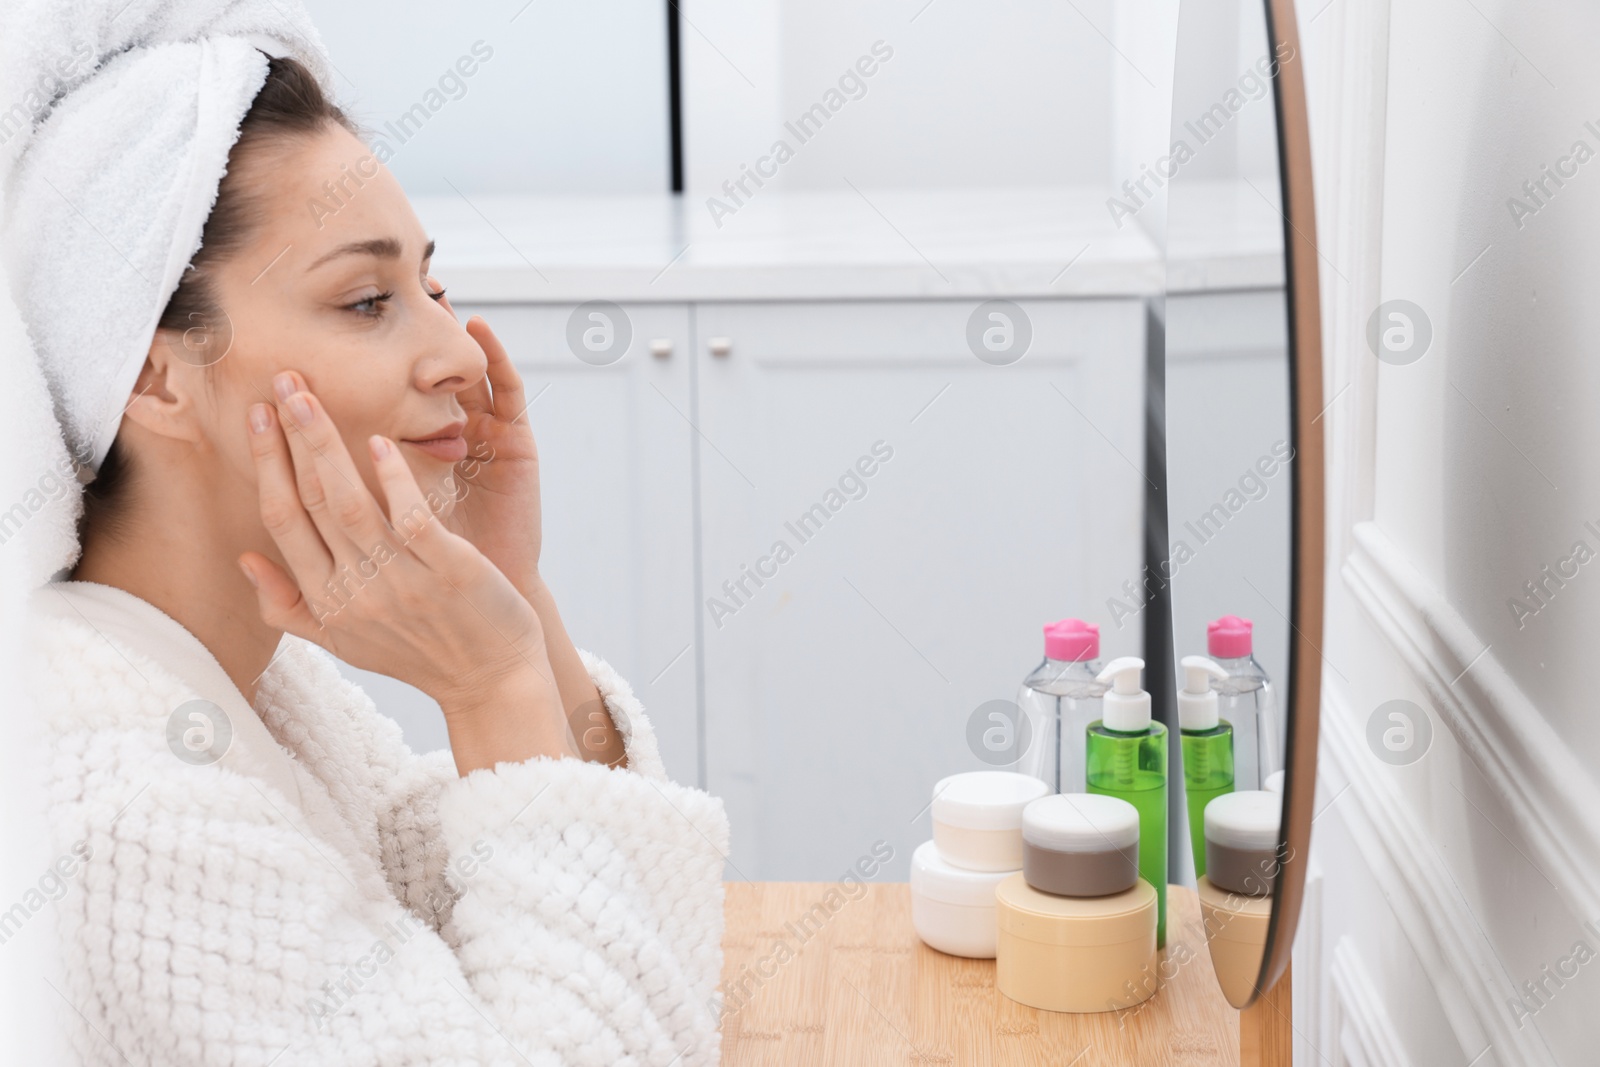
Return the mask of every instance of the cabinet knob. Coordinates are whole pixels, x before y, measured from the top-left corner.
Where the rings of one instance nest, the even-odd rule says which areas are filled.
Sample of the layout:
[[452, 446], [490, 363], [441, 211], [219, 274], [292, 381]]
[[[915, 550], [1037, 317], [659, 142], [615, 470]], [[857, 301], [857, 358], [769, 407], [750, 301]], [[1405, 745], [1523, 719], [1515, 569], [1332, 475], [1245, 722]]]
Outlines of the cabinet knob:
[[732, 346], [731, 338], [723, 336], [709, 338], [708, 344], [710, 355], [717, 357], [725, 357], [730, 354]]
[[649, 341], [649, 351], [653, 357], [663, 359], [671, 356], [673, 347], [671, 339], [657, 338]]

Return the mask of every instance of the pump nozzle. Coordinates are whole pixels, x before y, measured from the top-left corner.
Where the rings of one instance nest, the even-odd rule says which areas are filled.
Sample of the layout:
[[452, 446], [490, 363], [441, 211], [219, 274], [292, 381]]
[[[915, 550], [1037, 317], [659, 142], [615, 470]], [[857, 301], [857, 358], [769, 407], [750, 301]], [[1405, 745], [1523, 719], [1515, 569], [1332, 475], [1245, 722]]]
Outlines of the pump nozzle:
[[1182, 658], [1181, 663], [1185, 677], [1184, 687], [1178, 694], [1180, 728], [1186, 731], [1201, 731], [1213, 729], [1218, 725], [1218, 699], [1210, 684], [1211, 679], [1225, 680], [1229, 674], [1211, 659], [1204, 656], [1193, 655]]
[[1103, 725], [1108, 729], [1120, 732], [1137, 732], [1146, 729], [1151, 721], [1150, 696], [1140, 688], [1144, 660], [1137, 657], [1119, 657], [1107, 664], [1097, 677], [1098, 682], [1111, 685], [1111, 689], [1104, 697]]

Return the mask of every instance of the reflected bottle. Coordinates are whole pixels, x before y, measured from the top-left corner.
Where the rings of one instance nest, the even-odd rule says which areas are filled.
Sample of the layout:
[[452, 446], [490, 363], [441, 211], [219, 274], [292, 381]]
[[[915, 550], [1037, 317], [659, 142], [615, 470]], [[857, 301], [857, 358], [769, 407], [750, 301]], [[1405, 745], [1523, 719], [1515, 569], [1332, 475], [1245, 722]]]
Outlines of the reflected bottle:
[[1102, 719], [1091, 724], [1086, 730], [1087, 792], [1112, 796], [1131, 802], [1139, 814], [1139, 873], [1157, 892], [1157, 948], [1165, 946], [1167, 886], [1167, 727], [1152, 720], [1150, 696], [1139, 687], [1144, 661], [1135, 657], [1121, 657], [1108, 664], [1098, 680], [1111, 686], [1103, 698], [1104, 712]]
[[1252, 621], [1241, 617], [1229, 615], [1209, 622], [1207, 630], [1209, 656], [1228, 676], [1212, 682], [1219, 698], [1219, 715], [1234, 726], [1234, 752], [1235, 788], [1239, 790], [1262, 790], [1268, 778], [1283, 767], [1284, 733], [1274, 690], [1269, 678], [1252, 654]]
[[1045, 781], [1055, 793], [1086, 791], [1084, 741], [1086, 727], [1101, 716], [1101, 699], [1108, 687], [1096, 677], [1100, 674], [1098, 625], [1071, 618], [1045, 625], [1045, 659], [1023, 682], [1016, 700], [1032, 727], [1032, 739], [1016, 769]]
[[1196, 879], [1206, 874], [1206, 854], [1204, 828], [1204, 812], [1207, 805], [1217, 797], [1233, 791], [1235, 783], [1234, 768], [1234, 738], [1231, 723], [1219, 717], [1219, 697], [1212, 687], [1213, 680], [1225, 680], [1228, 676], [1220, 666], [1204, 656], [1188, 656], [1181, 661], [1185, 682], [1177, 697], [1187, 812]]

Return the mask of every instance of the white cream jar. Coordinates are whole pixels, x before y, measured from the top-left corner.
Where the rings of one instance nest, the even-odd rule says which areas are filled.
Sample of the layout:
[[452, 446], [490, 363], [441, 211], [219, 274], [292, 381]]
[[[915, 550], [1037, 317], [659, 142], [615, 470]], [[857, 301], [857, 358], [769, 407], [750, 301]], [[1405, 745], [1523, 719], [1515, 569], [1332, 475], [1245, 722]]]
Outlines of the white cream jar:
[[990, 959], [995, 958], [997, 943], [996, 886], [1014, 871], [982, 872], [953, 866], [942, 857], [934, 841], [927, 841], [917, 848], [912, 857], [910, 879], [913, 926], [919, 937], [930, 947], [947, 954], [972, 958]]
[[1027, 774], [999, 771], [974, 771], [947, 776], [936, 785], [932, 806], [934, 840], [945, 862], [974, 871], [1005, 872], [1020, 870], [1023, 865], [1022, 811], [1029, 803], [1051, 792], [1044, 782]]

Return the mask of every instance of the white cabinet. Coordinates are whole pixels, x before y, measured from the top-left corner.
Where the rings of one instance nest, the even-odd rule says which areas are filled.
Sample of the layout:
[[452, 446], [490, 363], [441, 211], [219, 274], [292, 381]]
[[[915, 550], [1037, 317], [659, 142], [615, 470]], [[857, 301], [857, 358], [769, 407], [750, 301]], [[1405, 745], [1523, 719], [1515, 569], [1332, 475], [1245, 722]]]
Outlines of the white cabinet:
[[[1027, 355], [1008, 367], [982, 363], [967, 345], [968, 322], [981, 300], [623, 304], [633, 342], [617, 363], [599, 367], [575, 358], [566, 340], [574, 305], [457, 305], [462, 317], [482, 312], [507, 345], [524, 378], [543, 468], [544, 570], [575, 641], [605, 657], [632, 683], [656, 726], [668, 772], [725, 798], [734, 830], [730, 878], [811, 880], [835, 878], [881, 838], [895, 849], [886, 877], [905, 878], [911, 849], [930, 834], [925, 808], [932, 783], [947, 772], [984, 767], [967, 747], [967, 718], [984, 701], [1008, 698], [1042, 652], [1041, 624], [1071, 613], [1102, 620], [1106, 655], [1141, 652], [1139, 617], [1112, 624], [1106, 605], [1141, 575], [1144, 303], [1130, 299], [1019, 301], [1033, 334]], [[444, 728], [430, 700], [390, 679], [358, 675], [419, 748], [444, 745]]]
[[[1027, 356], [1009, 367], [984, 364], [967, 346], [967, 323], [980, 300], [709, 304], [696, 308], [702, 568], [707, 785], [729, 804], [736, 873], [755, 880], [835, 879], [881, 838], [896, 850], [886, 877], [905, 878], [911, 850], [930, 835], [925, 808], [934, 780], [953, 771], [983, 767], [967, 747], [967, 718], [986, 700], [1009, 698], [1042, 654], [1042, 624], [1071, 613], [1104, 620], [1104, 602], [1140, 573], [1144, 304], [1136, 300], [1019, 302], [1034, 332]], [[1135, 619], [1104, 629], [1107, 654], [1138, 654], [1141, 631]], [[710, 354], [710, 337], [729, 341], [726, 356]]]

